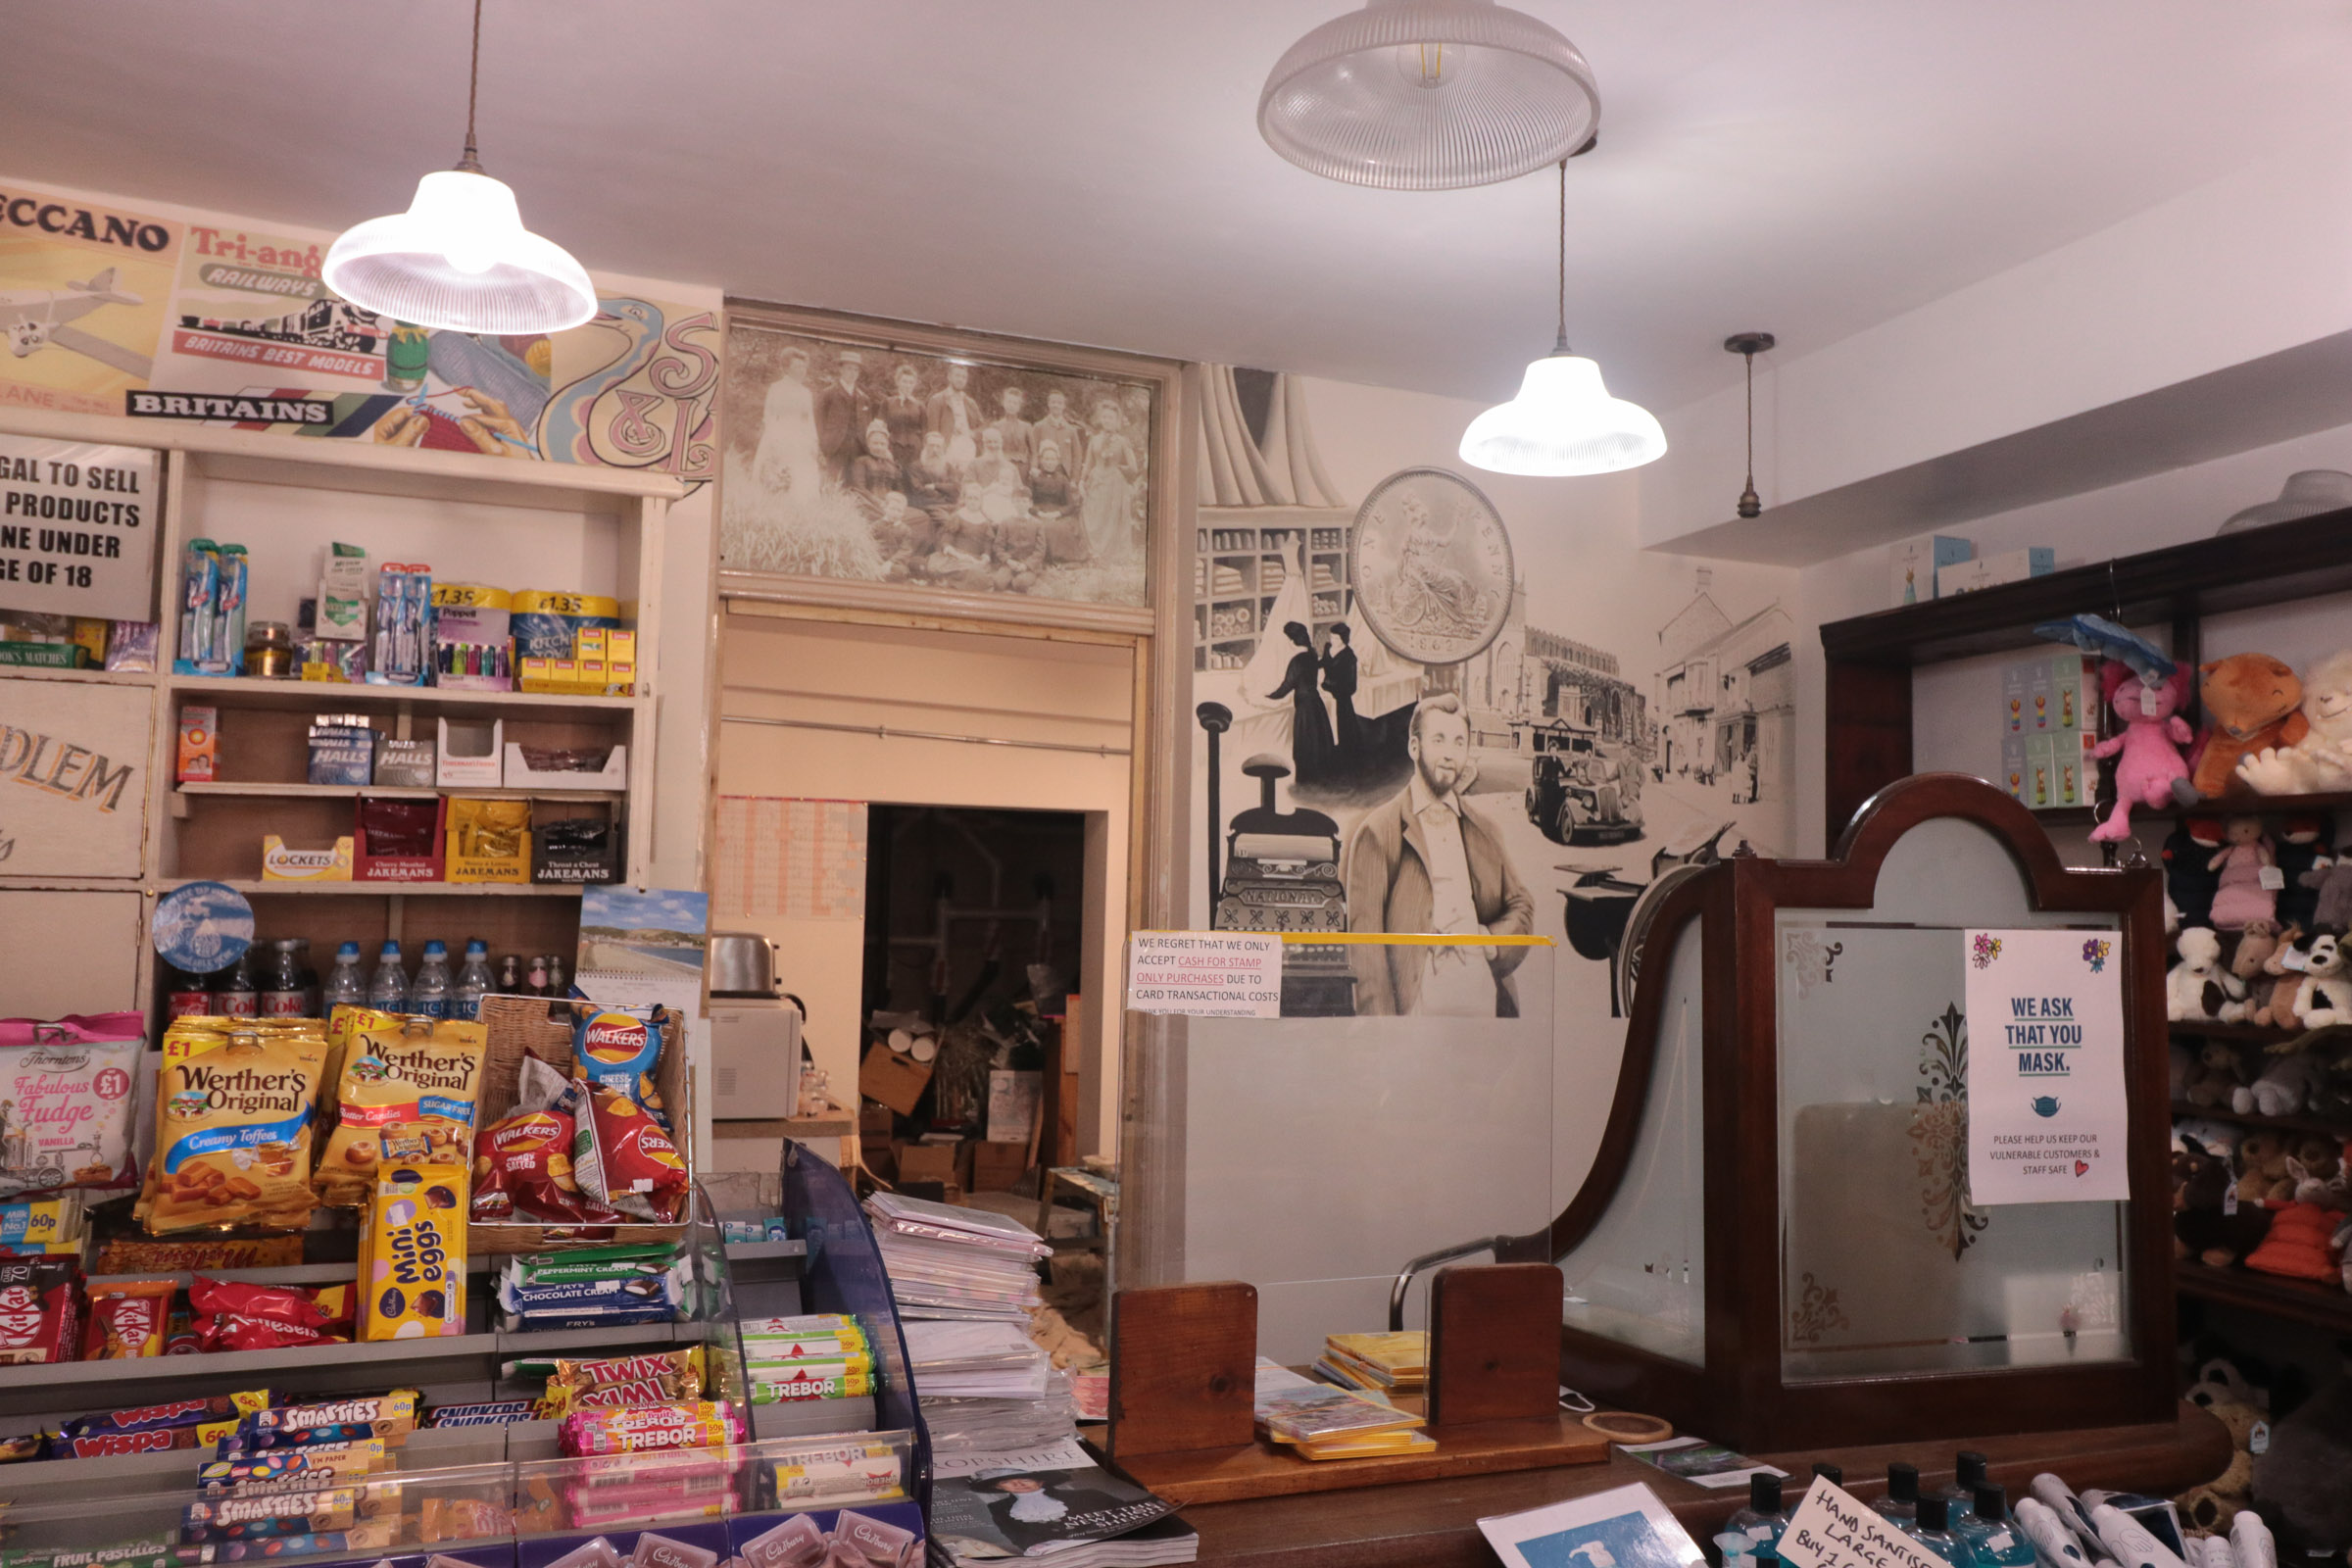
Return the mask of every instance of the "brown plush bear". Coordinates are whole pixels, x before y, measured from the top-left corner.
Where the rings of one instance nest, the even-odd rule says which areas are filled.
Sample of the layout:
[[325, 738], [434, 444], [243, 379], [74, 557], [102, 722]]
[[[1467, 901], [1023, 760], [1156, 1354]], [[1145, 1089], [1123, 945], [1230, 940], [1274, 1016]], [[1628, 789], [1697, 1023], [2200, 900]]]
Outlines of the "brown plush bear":
[[2265, 1131], [2249, 1132], [2238, 1148], [2237, 1200], [2240, 1205], [2258, 1204], [2272, 1198], [2290, 1200], [2294, 1184], [2288, 1170], [2288, 1153], [2283, 1141], [2278, 1135]]
[[2250, 1505], [2253, 1471], [2252, 1448], [2256, 1432], [2267, 1427], [2267, 1394], [2254, 1388], [2226, 1359], [2207, 1362], [2198, 1382], [2183, 1396], [2188, 1402], [2200, 1405], [2222, 1422], [2231, 1437], [2232, 1456], [2221, 1476], [2175, 1498], [2184, 1526], [2199, 1534], [2225, 1535], [2239, 1509]]
[[2197, 1063], [2186, 1075], [2184, 1092], [2188, 1102], [2203, 1107], [2229, 1107], [2233, 1092], [2246, 1082], [2235, 1048], [2227, 1041], [2207, 1040], [2201, 1048]]
[[2213, 799], [2229, 792], [2240, 759], [2268, 748], [2297, 745], [2309, 731], [2309, 722], [2299, 710], [2303, 688], [2289, 665], [2272, 656], [2248, 652], [2200, 665], [2202, 702], [2209, 721], [2192, 757], [2189, 783], [2196, 797]]

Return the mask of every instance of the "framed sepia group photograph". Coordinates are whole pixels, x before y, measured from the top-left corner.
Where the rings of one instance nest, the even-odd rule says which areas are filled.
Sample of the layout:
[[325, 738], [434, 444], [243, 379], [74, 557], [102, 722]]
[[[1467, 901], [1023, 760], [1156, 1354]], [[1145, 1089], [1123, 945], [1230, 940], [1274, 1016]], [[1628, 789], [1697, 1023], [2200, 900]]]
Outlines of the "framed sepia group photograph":
[[1149, 359], [732, 300], [726, 336], [719, 540], [720, 570], [1139, 609], [1149, 605], [1151, 546], [1165, 522], [1167, 430], [1177, 368]]

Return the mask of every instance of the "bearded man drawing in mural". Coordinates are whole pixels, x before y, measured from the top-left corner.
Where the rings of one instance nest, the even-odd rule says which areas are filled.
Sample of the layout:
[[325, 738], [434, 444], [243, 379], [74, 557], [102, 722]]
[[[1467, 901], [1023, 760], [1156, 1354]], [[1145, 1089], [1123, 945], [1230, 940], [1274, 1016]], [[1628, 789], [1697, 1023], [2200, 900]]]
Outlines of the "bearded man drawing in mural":
[[[1350, 931], [1522, 936], [1532, 932], [1534, 902], [1513, 871], [1498, 833], [1468, 808], [1463, 795], [1475, 778], [1466, 713], [1454, 693], [1425, 696], [1414, 712], [1408, 746], [1414, 770], [1403, 791], [1368, 811], [1349, 836], [1344, 870]], [[1518, 1014], [1508, 978], [1528, 951], [1520, 945], [1439, 947], [1360, 943], [1349, 948], [1356, 974], [1355, 1011], [1359, 1016], [1391, 1014], [1511, 1017]]]

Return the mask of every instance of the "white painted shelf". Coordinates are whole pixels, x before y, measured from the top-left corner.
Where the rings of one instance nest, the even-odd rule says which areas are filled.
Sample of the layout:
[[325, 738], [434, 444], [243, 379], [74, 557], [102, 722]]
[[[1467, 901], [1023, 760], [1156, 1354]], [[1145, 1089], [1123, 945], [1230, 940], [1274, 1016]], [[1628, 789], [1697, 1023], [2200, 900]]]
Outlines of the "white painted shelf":
[[561, 711], [597, 710], [626, 713], [652, 702], [648, 696], [579, 696], [550, 693], [480, 691], [452, 688], [267, 679], [256, 677], [215, 677], [172, 674], [162, 678], [166, 691], [188, 696], [209, 695], [241, 705], [333, 710], [361, 707], [411, 705], [441, 710], [483, 710], [546, 709]]
[[429, 787], [336, 785], [285, 782], [193, 781], [176, 784], [176, 792], [184, 796], [218, 796], [259, 798], [353, 798], [359, 796], [421, 799], [452, 797], [625, 803], [625, 790], [574, 790], [460, 785]]
[[190, 877], [160, 883], [163, 889], [197, 880], [216, 881], [245, 895], [402, 895], [423, 897], [539, 897], [579, 899], [583, 893], [580, 885], [360, 881], [307, 882]]

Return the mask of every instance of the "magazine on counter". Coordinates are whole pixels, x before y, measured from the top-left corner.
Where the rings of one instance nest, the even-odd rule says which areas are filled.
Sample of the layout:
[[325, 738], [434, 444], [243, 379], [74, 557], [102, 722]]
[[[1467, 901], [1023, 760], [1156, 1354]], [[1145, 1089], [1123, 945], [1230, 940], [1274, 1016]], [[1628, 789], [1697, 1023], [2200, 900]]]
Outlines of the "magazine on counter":
[[1124, 1536], [1176, 1512], [1176, 1505], [1102, 1468], [1072, 1440], [1025, 1452], [983, 1456], [941, 1468], [965, 1472], [935, 1475], [931, 1511], [932, 1536], [959, 1560], [1055, 1555], [1083, 1544]]
[[1720, 1489], [1743, 1486], [1752, 1474], [1786, 1476], [1787, 1472], [1701, 1438], [1684, 1437], [1651, 1444], [1617, 1446], [1629, 1457], [1703, 1488]]

